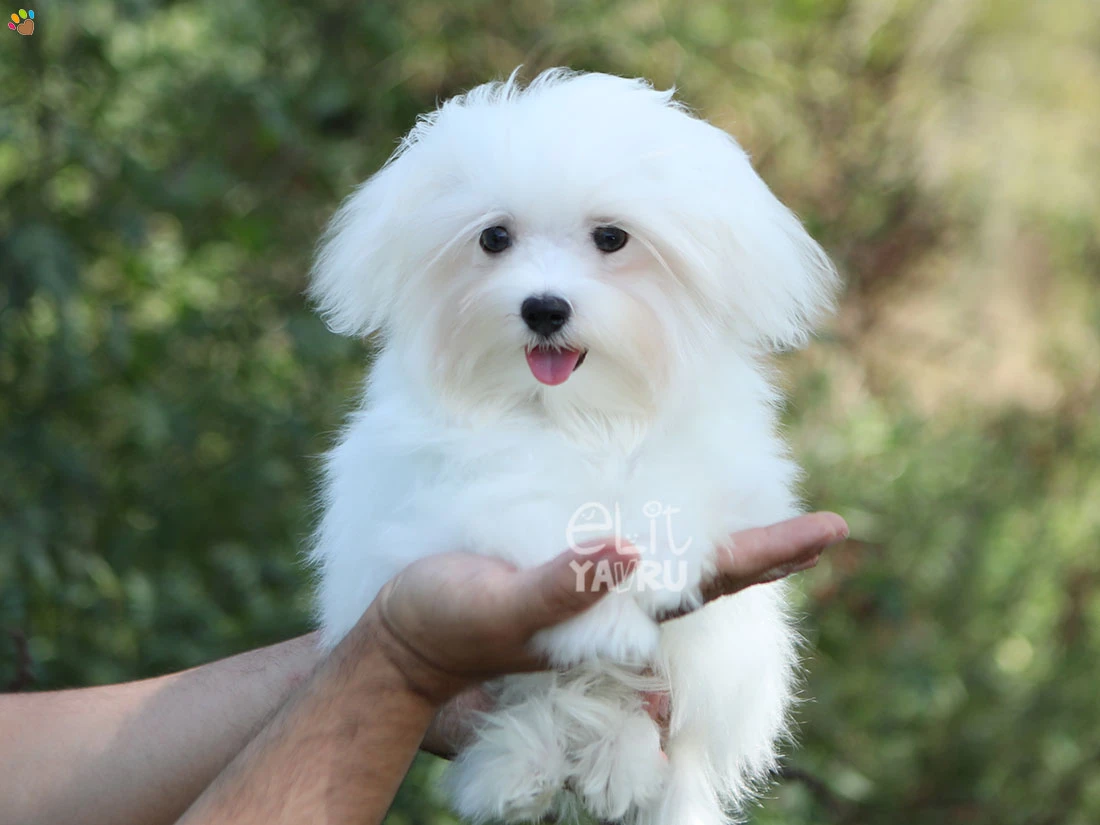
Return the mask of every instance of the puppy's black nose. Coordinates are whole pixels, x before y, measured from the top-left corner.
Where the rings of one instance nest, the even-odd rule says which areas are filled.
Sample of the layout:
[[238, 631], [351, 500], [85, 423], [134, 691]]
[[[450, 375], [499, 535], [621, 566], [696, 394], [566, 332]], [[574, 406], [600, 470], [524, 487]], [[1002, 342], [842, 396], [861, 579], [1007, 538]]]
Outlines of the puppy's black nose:
[[521, 316], [529, 328], [537, 334], [543, 337], [548, 337], [562, 328], [570, 318], [572, 310], [568, 302], [559, 297], [550, 295], [526, 298], [521, 307]]

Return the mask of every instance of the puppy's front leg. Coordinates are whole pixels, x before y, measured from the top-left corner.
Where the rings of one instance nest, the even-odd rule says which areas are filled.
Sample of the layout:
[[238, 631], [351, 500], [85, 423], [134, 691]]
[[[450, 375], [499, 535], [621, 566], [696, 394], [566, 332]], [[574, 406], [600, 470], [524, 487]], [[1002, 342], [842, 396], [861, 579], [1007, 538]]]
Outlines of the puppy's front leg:
[[[548, 674], [503, 679], [505, 704], [483, 715], [476, 740], [459, 754], [446, 776], [449, 794], [458, 813], [476, 823], [490, 820], [519, 821], [537, 821], [547, 814], [568, 778], [569, 765], [562, 733], [556, 723], [553, 704], [548, 692], [553, 676]], [[509, 703], [527, 690], [529, 695]]]

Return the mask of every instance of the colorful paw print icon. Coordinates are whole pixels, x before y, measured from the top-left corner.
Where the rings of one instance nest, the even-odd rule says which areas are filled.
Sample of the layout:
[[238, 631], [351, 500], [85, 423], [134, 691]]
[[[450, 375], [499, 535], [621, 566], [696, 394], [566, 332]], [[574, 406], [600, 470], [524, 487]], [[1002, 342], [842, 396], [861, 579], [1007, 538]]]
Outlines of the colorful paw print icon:
[[33, 10], [20, 9], [18, 13], [11, 14], [11, 20], [13, 21], [8, 23], [8, 28], [15, 31], [21, 35], [28, 36], [33, 34], [35, 26], [34, 21], [35, 14]]

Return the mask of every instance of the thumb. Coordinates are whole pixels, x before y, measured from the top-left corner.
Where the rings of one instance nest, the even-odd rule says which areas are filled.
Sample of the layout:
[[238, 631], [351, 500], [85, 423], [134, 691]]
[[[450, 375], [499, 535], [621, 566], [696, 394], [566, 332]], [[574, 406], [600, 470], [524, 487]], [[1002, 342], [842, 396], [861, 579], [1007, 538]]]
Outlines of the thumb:
[[628, 543], [620, 543], [617, 547], [613, 539], [583, 546], [565, 552], [541, 566], [522, 572], [523, 584], [515, 593], [522, 602], [517, 613], [522, 616], [530, 631], [534, 632], [562, 622], [586, 610], [632, 574], [639, 557], [637, 549]]

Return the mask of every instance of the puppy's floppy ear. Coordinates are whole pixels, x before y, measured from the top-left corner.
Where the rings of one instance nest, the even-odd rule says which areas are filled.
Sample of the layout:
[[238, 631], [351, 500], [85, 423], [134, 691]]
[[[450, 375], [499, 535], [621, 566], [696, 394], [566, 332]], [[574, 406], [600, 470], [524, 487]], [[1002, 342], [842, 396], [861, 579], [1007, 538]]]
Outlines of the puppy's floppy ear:
[[831, 311], [839, 280], [835, 268], [824, 251], [809, 235], [797, 217], [779, 201], [755, 171], [743, 149], [727, 134], [714, 128], [719, 144], [712, 144], [714, 162], [706, 169], [708, 197], [701, 199], [708, 213], [700, 216], [706, 237], [699, 238], [705, 261], [698, 261], [708, 273], [720, 313], [735, 334], [754, 346], [777, 349], [803, 346], [821, 317]]
[[392, 311], [404, 265], [400, 228], [402, 213], [407, 211], [407, 193], [402, 185], [403, 169], [402, 157], [397, 156], [346, 199], [330, 223], [319, 245], [308, 293], [332, 331], [349, 335], [366, 335], [384, 327]]

